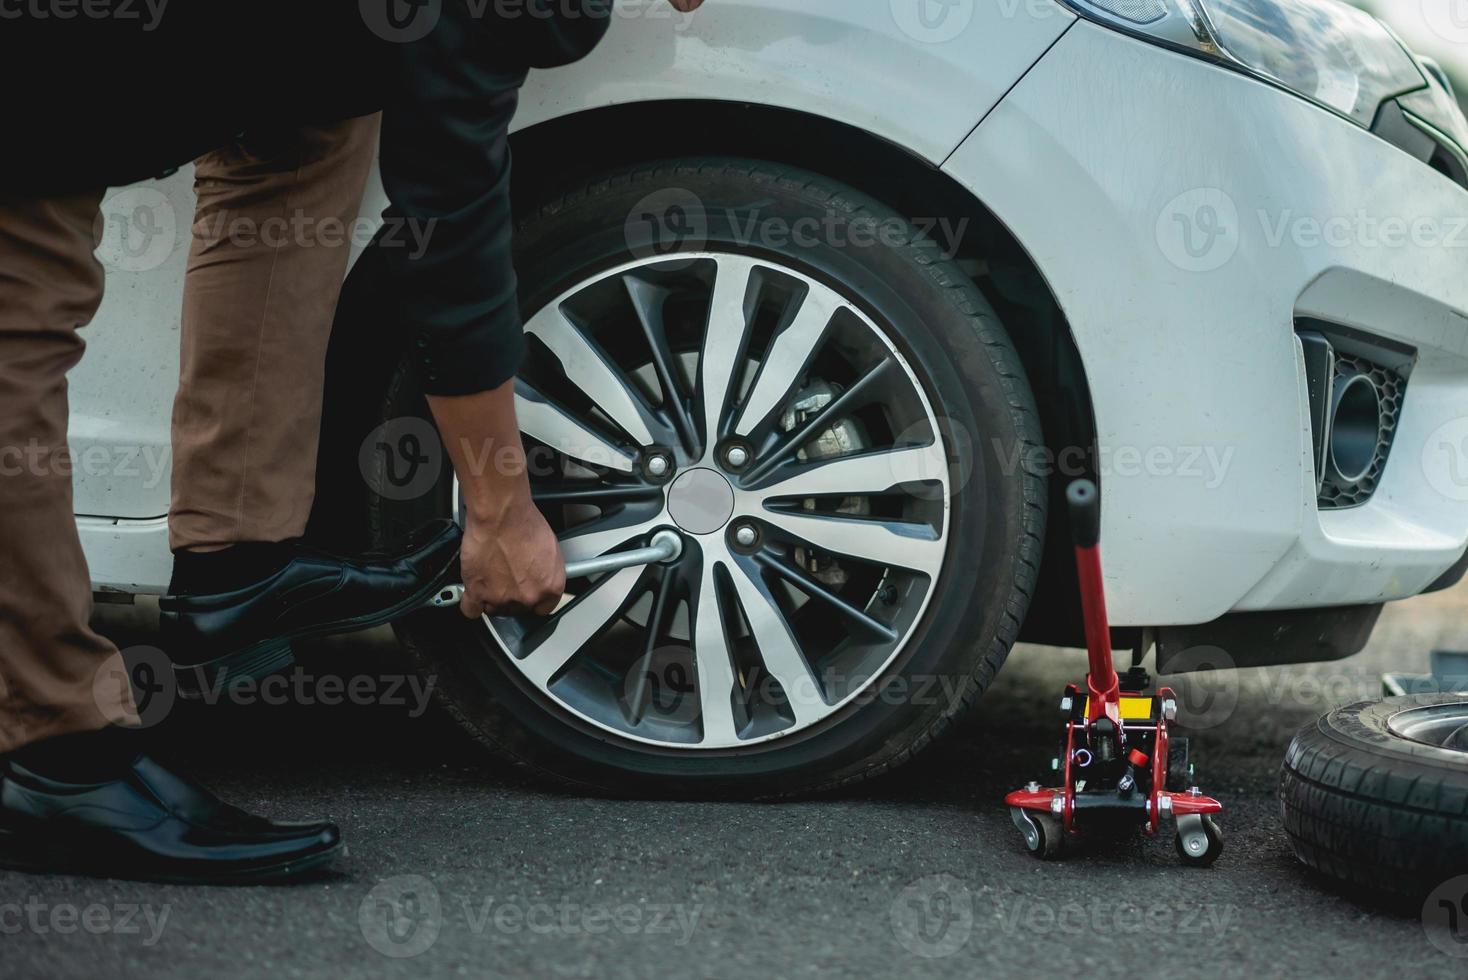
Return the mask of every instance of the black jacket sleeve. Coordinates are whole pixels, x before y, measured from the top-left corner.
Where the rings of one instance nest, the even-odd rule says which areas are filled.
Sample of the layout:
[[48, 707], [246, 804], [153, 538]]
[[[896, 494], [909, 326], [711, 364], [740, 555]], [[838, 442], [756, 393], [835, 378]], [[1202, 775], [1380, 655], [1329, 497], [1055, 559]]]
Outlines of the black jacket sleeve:
[[607, 20], [564, 19], [501, 20], [475, 13], [463, 0], [448, 0], [436, 25], [419, 40], [394, 45], [397, 75], [386, 96], [381, 147], [381, 173], [390, 204], [386, 233], [380, 240], [401, 317], [412, 332], [425, 392], [440, 395], [470, 394], [497, 387], [517, 374], [525, 350], [512, 257], [509, 129], [528, 64], [569, 61], [593, 48], [606, 29]]
[[403, 324], [412, 332], [425, 392], [442, 395], [469, 394], [497, 387], [517, 373], [524, 349], [511, 250], [509, 126], [526, 72], [519, 67], [503, 68], [490, 56], [483, 33], [449, 4], [438, 24], [421, 39], [396, 46], [397, 78], [386, 97], [381, 144], [381, 174], [389, 202], [384, 233], [377, 242]]

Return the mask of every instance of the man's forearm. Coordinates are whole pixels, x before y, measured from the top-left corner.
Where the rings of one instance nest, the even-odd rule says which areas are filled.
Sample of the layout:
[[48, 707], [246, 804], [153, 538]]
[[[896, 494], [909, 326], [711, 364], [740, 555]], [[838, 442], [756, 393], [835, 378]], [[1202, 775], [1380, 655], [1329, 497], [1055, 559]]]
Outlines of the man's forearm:
[[510, 509], [531, 505], [527, 468], [515, 412], [513, 379], [491, 390], [463, 396], [428, 396], [428, 401], [459, 479], [464, 505], [473, 519], [496, 522]]

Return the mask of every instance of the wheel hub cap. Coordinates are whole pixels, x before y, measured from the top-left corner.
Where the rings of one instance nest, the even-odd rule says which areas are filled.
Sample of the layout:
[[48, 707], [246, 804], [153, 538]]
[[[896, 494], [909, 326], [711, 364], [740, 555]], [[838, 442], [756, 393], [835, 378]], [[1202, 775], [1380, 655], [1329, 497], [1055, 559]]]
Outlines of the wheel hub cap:
[[700, 535], [716, 533], [726, 525], [733, 514], [735, 501], [733, 489], [724, 477], [711, 469], [698, 468], [681, 475], [671, 486], [668, 496], [668, 511], [679, 527], [690, 533]]

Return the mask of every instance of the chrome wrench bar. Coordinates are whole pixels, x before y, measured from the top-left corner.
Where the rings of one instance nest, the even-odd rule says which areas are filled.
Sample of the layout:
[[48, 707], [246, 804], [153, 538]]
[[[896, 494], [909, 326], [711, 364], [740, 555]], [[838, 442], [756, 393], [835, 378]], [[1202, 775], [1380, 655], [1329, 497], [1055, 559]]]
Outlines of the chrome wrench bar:
[[[632, 567], [672, 561], [681, 556], [683, 549], [682, 539], [675, 531], [664, 529], [655, 533], [647, 547], [609, 554], [580, 561], [567, 563], [565, 577], [569, 580], [618, 571]], [[426, 603], [426, 607], [435, 608], [458, 607], [464, 595], [465, 587], [461, 584], [451, 584], [440, 590]]]

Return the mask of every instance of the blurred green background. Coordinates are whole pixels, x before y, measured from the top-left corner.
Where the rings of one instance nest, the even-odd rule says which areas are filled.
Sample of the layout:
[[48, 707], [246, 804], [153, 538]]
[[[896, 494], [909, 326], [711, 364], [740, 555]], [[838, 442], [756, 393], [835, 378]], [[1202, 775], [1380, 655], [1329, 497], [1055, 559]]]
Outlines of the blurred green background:
[[1392, 26], [1418, 53], [1434, 58], [1445, 67], [1454, 80], [1460, 99], [1468, 110], [1468, 0], [1351, 0], [1358, 6], [1368, 10]]

